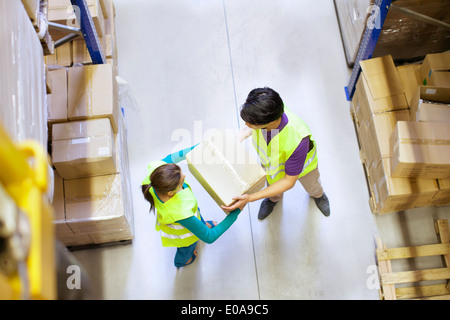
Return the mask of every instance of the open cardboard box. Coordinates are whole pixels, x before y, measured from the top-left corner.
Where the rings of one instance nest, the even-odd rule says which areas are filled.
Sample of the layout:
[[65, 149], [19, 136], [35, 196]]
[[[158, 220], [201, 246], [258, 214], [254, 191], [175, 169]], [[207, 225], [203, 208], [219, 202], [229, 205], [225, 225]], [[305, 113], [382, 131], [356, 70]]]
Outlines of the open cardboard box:
[[439, 53], [427, 54], [424, 60], [420, 70], [422, 82], [425, 85], [435, 86], [442, 87], [450, 87], [450, 52]]
[[228, 206], [234, 203], [233, 197], [247, 193], [253, 193], [260, 190], [265, 187], [266, 176], [265, 171], [252, 155], [248, 151], [245, 147], [244, 142], [240, 143], [234, 135], [224, 130], [216, 130], [210, 138], [204, 141], [190, 152], [186, 157], [189, 170], [219, 206], [222, 205]]
[[360, 63], [362, 71], [357, 90], [360, 91], [360, 113], [358, 117], [361, 122], [369, 122], [372, 115], [378, 113], [405, 109], [409, 108], [406, 98], [404, 89], [398, 72], [394, 64], [392, 57], [389, 55], [362, 61]]
[[411, 115], [411, 120], [416, 121], [426, 121], [445, 122], [450, 123], [450, 88], [430, 86], [419, 86], [416, 91], [411, 101], [410, 111]]

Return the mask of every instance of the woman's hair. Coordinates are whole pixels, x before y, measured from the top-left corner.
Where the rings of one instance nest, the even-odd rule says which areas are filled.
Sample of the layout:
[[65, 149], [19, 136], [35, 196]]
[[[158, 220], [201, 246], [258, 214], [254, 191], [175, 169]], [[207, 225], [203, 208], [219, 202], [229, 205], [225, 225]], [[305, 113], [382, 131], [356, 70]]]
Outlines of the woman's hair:
[[171, 191], [174, 191], [180, 183], [181, 175], [181, 170], [179, 166], [173, 163], [169, 163], [160, 166], [153, 171], [150, 176], [150, 184], [146, 184], [142, 185], [142, 192], [145, 198], [150, 204], [150, 211], [154, 211], [155, 205], [153, 197], [150, 191], [151, 186], [156, 193], [162, 194], [166, 194]]
[[266, 87], [262, 88], [258, 88], [254, 89], [249, 93], [245, 103], [241, 107], [240, 115], [243, 120], [253, 125], [264, 125], [274, 121], [280, 118], [284, 111], [284, 104], [279, 94], [271, 88]]

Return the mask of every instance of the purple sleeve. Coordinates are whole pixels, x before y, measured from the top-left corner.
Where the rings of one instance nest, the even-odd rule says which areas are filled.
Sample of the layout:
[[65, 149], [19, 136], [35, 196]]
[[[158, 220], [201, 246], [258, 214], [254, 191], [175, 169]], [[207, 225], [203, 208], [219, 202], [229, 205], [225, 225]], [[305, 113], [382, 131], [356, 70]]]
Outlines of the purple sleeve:
[[296, 149], [288, 159], [285, 164], [285, 169], [286, 175], [294, 176], [298, 175], [302, 172], [303, 168], [309, 149], [310, 142], [309, 137], [304, 137]]

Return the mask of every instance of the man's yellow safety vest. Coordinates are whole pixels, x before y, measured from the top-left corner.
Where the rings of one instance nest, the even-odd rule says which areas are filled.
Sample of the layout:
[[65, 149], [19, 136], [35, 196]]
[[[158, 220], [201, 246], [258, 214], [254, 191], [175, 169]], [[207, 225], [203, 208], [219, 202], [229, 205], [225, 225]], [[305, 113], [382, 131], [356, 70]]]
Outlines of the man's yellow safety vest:
[[298, 146], [301, 140], [309, 135], [310, 141], [314, 142], [314, 147], [308, 152], [302, 171], [298, 177], [304, 176], [316, 168], [318, 164], [315, 141], [307, 124], [301, 119], [285, 107], [285, 113], [289, 121], [282, 130], [272, 138], [268, 145], [264, 137], [261, 129], [252, 130], [253, 144], [266, 171], [267, 176], [267, 180], [270, 185], [281, 179], [285, 176], [285, 165], [286, 161], [292, 154]]
[[[197, 201], [189, 185], [185, 182], [188, 187], [181, 190], [166, 202], [163, 202], [156, 196], [154, 188], [150, 186], [150, 192], [154, 200], [156, 212], [156, 220], [155, 229], [161, 233], [162, 245], [166, 247], [185, 247], [194, 243], [199, 240], [192, 232], [180, 224], [175, 222], [187, 218], [195, 216], [201, 221], [200, 213], [197, 205]], [[163, 161], [156, 161], [149, 164], [147, 169], [148, 175], [142, 184], [150, 184], [150, 179], [149, 178], [152, 172], [158, 167], [166, 163]]]

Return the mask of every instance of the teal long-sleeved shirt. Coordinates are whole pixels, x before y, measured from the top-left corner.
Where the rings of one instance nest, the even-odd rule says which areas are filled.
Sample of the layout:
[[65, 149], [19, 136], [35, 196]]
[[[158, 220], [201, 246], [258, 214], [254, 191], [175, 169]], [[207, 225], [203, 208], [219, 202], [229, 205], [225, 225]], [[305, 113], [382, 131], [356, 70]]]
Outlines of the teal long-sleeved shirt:
[[[206, 243], [210, 244], [214, 242], [226, 231], [227, 231], [236, 220], [241, 210], [237, 209], [228, 214], [218, 225], [212, 228], [207, 227], [204, 222], [201, 221], [194, 216], [184, 219], [176, 221], [192, 232], [196, 236], [201, 240]], [[198, 145], [178, 151], [169, 155], [161, 160], [167, 163], [177, 163], [185, 159], [187, 154]], [[183, 185], [183, 188], [188, 186], [187, 185]]]

